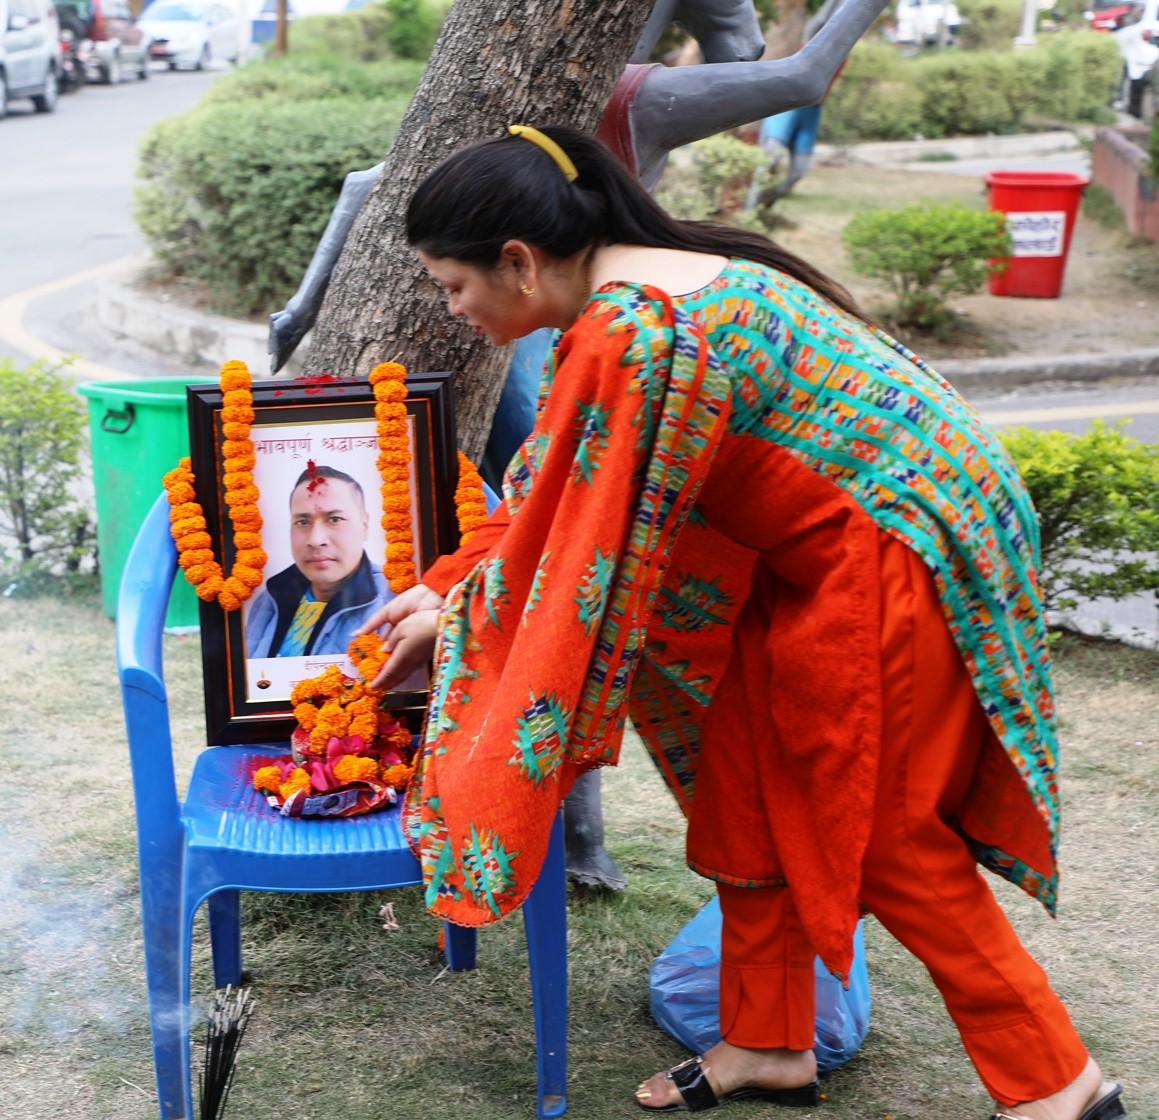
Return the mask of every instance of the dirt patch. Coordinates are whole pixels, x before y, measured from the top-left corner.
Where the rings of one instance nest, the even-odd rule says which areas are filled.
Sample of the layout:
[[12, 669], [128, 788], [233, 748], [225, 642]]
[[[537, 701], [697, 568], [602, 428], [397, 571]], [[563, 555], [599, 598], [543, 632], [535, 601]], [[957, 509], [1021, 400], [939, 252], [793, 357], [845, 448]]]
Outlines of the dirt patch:
[[[1110, 228], [1080, 213], [1068, 257], [1060, 299], [997, 298], [986, 293], [952, 298], [950, 306], [964, 318], [965, 328], [951, 342], [909, 334], [905, 341], [929, 359], [1112, 353], [1124, 350], [1159, 347], [1159, 247], [1130, 237], [1122, 226]], [[879, 168], [847, 160], [842, 163], [816, 164], [781, 207], [786, 223], [773, 234], [781, 242], [844, 283], [870, 315], [882, 315], [889, 296], [883, 285], [855, 276], [840, 240], [841, 228], [855, 214], [878, 207], [899, 208], [915, 201], [957, 202], [974, 210], [987, 208], [986, 189], [981, 175]]]

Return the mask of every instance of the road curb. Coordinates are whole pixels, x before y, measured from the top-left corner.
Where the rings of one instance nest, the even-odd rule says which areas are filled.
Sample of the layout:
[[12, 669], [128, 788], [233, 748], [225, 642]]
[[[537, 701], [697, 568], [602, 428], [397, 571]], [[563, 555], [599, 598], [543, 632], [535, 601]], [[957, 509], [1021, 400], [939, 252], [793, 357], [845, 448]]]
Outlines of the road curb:
[[[256, 375], [265, 376], [269, 366], [265, 325], [197, 311], [148, 294], [133, 285], [143, 270], [139, 263], [132, 268], [103, 278], [98, 287], [97, 318], [105, 328], [162, 353], [219, 366], [230, 360], [243, 360]], [[1092, 383], [1159, 376], [1159, 350], [1129, 350], [1121, 353], [998, 358], [932, 360], [930, 364], [967, 396], [976, 391], [993, 392], [1053, 381]], [[302, 357], [307, 351], [307, 342], [300, 346], [285, 368], [285, 376], [298, 376], [302, 371]]]
[[987, 359], [960, 359], [934, 360], [929, 363], [967, 397], [973, 391], [1005, 390], [1054, 381], [1092, 383], [1152, 377], [1159, 377], [1159, 349], [1139, 349], [1107, 354], [1068, 355]]
[[[188, 362], [203, 362], [219, 367], [231, 360], [241, 360], [258, 376], [268, 376], [270, 360], [268, 352], [268, 330], [265, 325], [186, 308], [163, 297], [149, 295], [134, 285], [144, 270], [138, 266], [103, 278], [97, 287], [96, 317], [104, 328], [164, 354], [176, 356]], [[309, 335], [284, 368], [286, 376], [296, 376], [302, 372], [301, 356], [307, 351]]]
[[905, 167], [941, 159], [968, 160], [1015, 158], [1033, 158], [1082, 151], [1084, 138], [1093, 139], [1094, 129], [1062, 130], [1006, 136], [977, 136], [897, 141], [863, 142], [846, 146], [832, 143], [816, 144], [815, 157], [820, 163], [840, 158], [872, 165]]

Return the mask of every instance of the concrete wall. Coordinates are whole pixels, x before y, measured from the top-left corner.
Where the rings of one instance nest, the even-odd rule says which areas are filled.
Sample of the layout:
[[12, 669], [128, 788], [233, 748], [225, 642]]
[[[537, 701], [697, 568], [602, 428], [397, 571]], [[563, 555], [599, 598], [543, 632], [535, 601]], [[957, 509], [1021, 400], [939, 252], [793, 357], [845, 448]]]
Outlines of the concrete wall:
[[1125, 219], [1128, 231], [1131, 235], [1159, 241], [1159, 200], [1149, 164], [1148, 130], [1104, 126], [1097, 129], [1092, 150], [1092, 181], [1109, 190]]

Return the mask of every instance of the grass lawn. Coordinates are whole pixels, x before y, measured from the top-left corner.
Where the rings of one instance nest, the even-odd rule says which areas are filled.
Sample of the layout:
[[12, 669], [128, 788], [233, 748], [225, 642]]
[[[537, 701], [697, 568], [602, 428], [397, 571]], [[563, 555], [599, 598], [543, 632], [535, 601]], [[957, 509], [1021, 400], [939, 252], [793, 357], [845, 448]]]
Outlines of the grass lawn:
[[[114, 663], [112, 624], [88, 601], [0, 599], [0, 621], [7, 648], [0, 704], [6, 778], [0, 788], [0, 1113], [2, 1120], [141, 1120], [156, 1117], [137, 904], [132, 799]], [[257, 1002], [226, 1116], [255, 1120], [376, 1120], [388, 1117], [533, 1118], [534, 1044], [521, 924], [517, 919], [481, 932], [478, 971], [449, 975], [435, 952], [437, 924], [425, 916], [416, 890], [338, 896], [246, 895], [245, 950]], [[1020, 932], [1051, 976], [1104, 1070], [1125, 1083], [1132, 1120], [1159, 1120], [1159, 1004], [1154, 993], [1159, 915], [1159, 653], [1065, 638], [1057, 646], [1065, 802], [1061, 917], [1055, 922], [1019, 892], [993, 881]], [[651, 961], [711, 892], [682, 863], [682, 820], [637, 742], [631, 742], [621, 767], [604, 775], [609, 847], [629, 877], [629, 889], [616, 895], [573, 893], [570, 905], [570, 1031], [569, 1116], [582, 1120], [639, 1116], [631, 1095], [638, 1080], [685, 1055], [650, 1021], [647, 972]], [[825, 1080], [826, 1103], [812, 1115], [833, 1120], [982, 1120], [988, 1105], [924, 971], [870, 919], [865, 933], [874, 1004], [868, 1038], [857, 1058]], [[203, 733], [198, 639], [167, 638], [165, 651], [180, 772], [185, 774]], [[206, 937], [201, 929], [194, 982], [198, 1000], [210, 994]], [[392, 900], [402, 929], [384, 932], [376, 911]], [[773, 1106], [747, 1105], [730, 1111], [754, 1119], [785, 1115]]]

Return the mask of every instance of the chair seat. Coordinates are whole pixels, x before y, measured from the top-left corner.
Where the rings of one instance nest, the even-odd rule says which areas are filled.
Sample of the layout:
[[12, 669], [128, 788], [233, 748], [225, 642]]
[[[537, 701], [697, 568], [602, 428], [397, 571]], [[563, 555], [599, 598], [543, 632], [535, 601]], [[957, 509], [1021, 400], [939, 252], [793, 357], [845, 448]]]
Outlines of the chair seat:
[[258, 890], [304, 890], [376, 889], [420, 883], [420, 868], [402, 833], [399, 806], [345, 819], [286, 817], [270, 806], [252, 782], [253, 771], [265, 761], [290, 752], [286, 744], [255, 747], [221, 746], [207, 749], [198, 756], [181, 811], [191, 862], [218, 866], [222, 877], [206, 884], [209, 890], [231, 887]]

